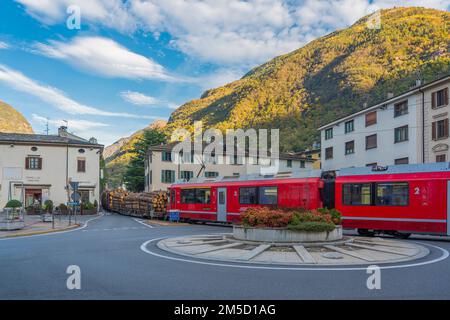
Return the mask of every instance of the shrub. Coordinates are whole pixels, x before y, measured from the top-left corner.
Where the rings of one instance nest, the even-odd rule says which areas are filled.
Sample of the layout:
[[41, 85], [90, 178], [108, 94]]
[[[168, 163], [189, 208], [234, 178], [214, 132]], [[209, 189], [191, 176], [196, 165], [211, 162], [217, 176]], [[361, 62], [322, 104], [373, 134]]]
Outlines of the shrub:
[[48, 213], [52, 213], [53, 211], [54, 205], [52, 201], [50, 200], [46, 200], [44, 203], [44, 210], [48, 212]]
[[277, 228], [286, 227], [292, 218], [292, 213], [277, 209], [272, 209], [268, 207], [260, 207], [258, 208], [250, 208], [245, 211], [242, 216], [242, 221], [245, 226], [258, 227], [262, 227]]
[[323, 208], [319, 208], [321, 209], [316, 209], [320, 212], [324, 214], [328, 214], [331, 215], [333, 223], [337, 225], [340, 225], [342, 222], [341, 213], [337, 210], [333, 208], [334, 209]]
[[87, 202], [82, 204], [82, 209], [85, 210], [91, 210], [95, 209], [94, 203], [93, 205], [91, 202]]
[[8, 201], [5, 207], [6, 208], [18, 208], [22, 207], [22, 203], [18, 200], [12, 200]]
[[324, 231], [328, 232], [333, 231], [336, 227], [334, 223], [330, 222], [322, 222], [313, 221], [309, 222], [304, 222], [297, 224], [290, 224], [286, 227], [290, 230], [295, 231], [316, 232], [324, 232]]
[[266, 207], [259, 207], [255, 208], [249, 208], [242, 214], [242, 225], [250, 227], [283, 228], [296, 231], [316, 232], [331, 231], [335, 229], [336, 225], [341, 224], [341, 214], [336, 210], [322, 209], [313, 210], [309, 210], [302, 208], [288, 208]]
[[60, 211], [64, 211], [68, 210], [68, 208], [66, 204], [61, 203], [59, 206]]
[[98, 202], [96, 199], [94, 202], [94, 207], [97, 208], [98, 208]]

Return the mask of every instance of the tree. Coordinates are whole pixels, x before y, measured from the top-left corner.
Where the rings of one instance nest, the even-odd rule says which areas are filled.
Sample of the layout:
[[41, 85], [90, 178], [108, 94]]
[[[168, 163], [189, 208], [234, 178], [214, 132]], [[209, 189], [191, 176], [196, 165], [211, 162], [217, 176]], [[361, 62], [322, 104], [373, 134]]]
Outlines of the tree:
[[139, 141], [134, 144], [133, 149], [131, 153], [135, 155], [130, 162], [126, 168], [124, 176], [124, 182], [126, 187], [129, 191], [136, 192], [140, 192], [144, 191], [145, 187], [145, 159], [147, 151], [150, 146], [158, 145], [166, 142], [166, 135], [157, 129], [149, 129], [144, 132], [143, 137]]

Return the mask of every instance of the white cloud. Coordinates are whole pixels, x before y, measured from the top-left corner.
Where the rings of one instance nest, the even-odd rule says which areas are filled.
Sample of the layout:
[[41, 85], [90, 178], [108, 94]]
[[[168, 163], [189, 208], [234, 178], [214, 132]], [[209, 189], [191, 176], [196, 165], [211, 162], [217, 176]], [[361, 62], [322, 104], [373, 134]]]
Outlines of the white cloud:
[[17, 90], [36, 97], [45, 102], [69, 114], [79, 114], [90, 115], [135, 118], [147, 118], [151, 119], [152, 117], [129, 114], [130, 113], [120, 113], [104, 111], [96, 108], [79, 103], [71, 99], [63, 92], [53, 87], [44, 85], [39, 83], [17, 71], [0, 64], [0, 82], [2, 82]]
[[104, 26], [123, 32], [131, 32], [140, 30], [152, 32], [155, 37], [164, 32], [170, 33], [172, 46], [192, 57], [211, 62], [226, 64], [252, 65], [260, 63], [277, 55], [289, 52], [316, 38], [339, 28], [345, 27], [377, 8], [386, 8], [396, 6], [422, 6], [448, 10], [448, 0], [285, 0], [130, 0], [123, 2], [119, 0], [16, 0], [24, 5], [27, 11], [44, 23], [62, 22], [66, 18], [65, 9], [69, 3], [79, 5], [82, 12], [82, 23], [86, 23]]
[[51, 25], [64, 22], [69, 15], [66, 11], [69, 6], [74, 5], [79, 6], [81, 10], [81, 27], [85, 24], [100, 23], [106, 26], [126, 33], [133, 32], [136, 28], [135, 22], [132, 15], [130, 15], [127, 9], [127, 4], [119, 0], [38, 0], [17, 0], [15, 1], [25, 6], [27, 12], [32, 16], [44, 24]]
[[66, 126], [66, 120], [71, 131], [86, 131], [86, 130], [109, 126], [109, 124], [104, 124], [106, 123], [85, 120], [75, 119], [48, 119], [42, 116], [36, 114], [32, 114], [32, 119], [33, 121], [42, 125], [48, 124], [54, 127]]
[[9, 46], [6, 42], [0, 41], [0, 49], [8, 49], [9, 47]]
[[71, 42], [49, 41], [49, 44], [38, 43], [34, 47], [36, 51], [48, 57], [62, 60], [78, 68], [107, 77], [116, 78], [141, 79], [158, 79], [166, 81], [175, 81], [176, 79], [168, 74], [163, 66], [148, 58], [130, 51], [113, 40], [101, 37], [76, 37]]
[[153, 105], [161, 103], [158, 99], [138, 92], [130, 91], [124, 91], [120, 93], [120, 95], [125, 101], [135, 105], [141, 105], [139, 106], [149, 105]]

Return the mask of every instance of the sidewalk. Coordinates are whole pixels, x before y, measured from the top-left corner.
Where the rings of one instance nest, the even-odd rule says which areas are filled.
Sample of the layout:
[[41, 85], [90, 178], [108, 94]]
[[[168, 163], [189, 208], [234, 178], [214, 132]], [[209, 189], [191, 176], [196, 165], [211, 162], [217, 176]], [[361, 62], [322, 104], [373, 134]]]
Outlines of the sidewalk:
[[60, 217], [55, 215], [54, 230], [53, 227], [52, 222], [42, 222], [41, 216], [27, 215], [25, 218], [25, 228], [20, 230], [6, 231], [0, 231], [0, 239], [4, 238], [26, 236], [42, 234], [50, 233], [67, 230], [73, 229], [79, 227], [87, 221], [87, 220], [98, 216], [99, 215], [83, 216], [76, 216], [76, 224], [73, 217], [72, 217], [69, 225], [69, 217], [65, 215]]

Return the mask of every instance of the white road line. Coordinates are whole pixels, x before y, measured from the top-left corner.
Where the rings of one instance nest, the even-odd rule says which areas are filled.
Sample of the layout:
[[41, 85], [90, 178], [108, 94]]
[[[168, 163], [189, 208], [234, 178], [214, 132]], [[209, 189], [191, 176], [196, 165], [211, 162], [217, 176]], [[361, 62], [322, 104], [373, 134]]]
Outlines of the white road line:
[[58, 235], [71, 232], [80, 231], [86, 228], [90, 222], [98, 219], [104, 216], [104, 212], [102, 214], [96, 217], [90, 219], [84, 222], [84, 224], [80, 227], [73, 229], [69, 230], [57, 231], [49, 233], [44, 234], [30, 235], [26, 235], [8, 238], [0, 238], [0, 241], [15, 240], [38, 237], [47, 236]]
[[149, 228], [154, 228], [154, 227], [146, 223], [139, 219], [135, 218], [132, 219], [139, 223]]
[[[329, 268], [323, 267], [304, 268], [300, 267], [279, 267], [261, 266], [241, 265], [209, 262], [172, 257], [163, 255], [150, 251], [147, 247], [147, 245], [153, 242], [161, 240], [166, 238], [162, 237], [149, 240], [143, 243], [140, 247], [141, 250], [146, 253], [154, 256], [170, 260], [198, 264], [214, 266], [235, 268], [250, 269], [273, 270], [305, 271], [358, 271], [367, 270], [367, 267], [344, 267], [340, 268], [330, 267]], [[421, 266], [436, 263], [444, 260], [449, 257], [449, 252], [441, 247], [420, 242], [413, 241], [420, 244], [438, 249], [442, 252], [441, 256], [432, 260], [416, 263], [402, 265], [386, 266], [378, 266], [382, 269], [396, 269]]]

